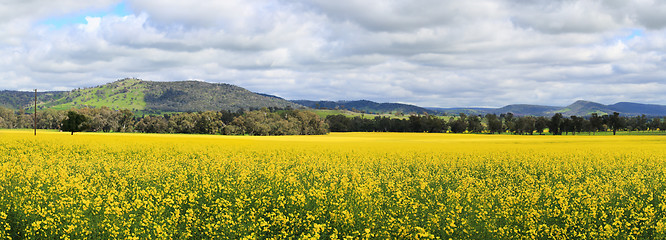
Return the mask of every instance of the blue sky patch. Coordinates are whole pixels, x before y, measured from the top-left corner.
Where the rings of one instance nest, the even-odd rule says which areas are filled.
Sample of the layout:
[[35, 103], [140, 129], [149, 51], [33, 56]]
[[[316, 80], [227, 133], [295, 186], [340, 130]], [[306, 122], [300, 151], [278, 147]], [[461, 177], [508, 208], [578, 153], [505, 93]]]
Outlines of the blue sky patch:
[[60, 28], [64, 26], [79, 24], [87, 24], [86, 17], [101, 17], [111, 15], [121, 16], [125, 16], [131, 14], [131, 13], [124, 0], [114, 6], [112, 6], [101, 8], [94, 8], [84, 9], [73, 12], [68, 13], [63, 15], [53, 16], [38, 22], [38, 24], [43, 25], [48, 25], [52, 26], [56, 28]]
[[630, 35], [629, 34], [626, 38], [625, 36], [625, 40], [630, 40], [637, 37], [642, 37], [644, 34], [644, 30], [642, 29], [632, 29]]

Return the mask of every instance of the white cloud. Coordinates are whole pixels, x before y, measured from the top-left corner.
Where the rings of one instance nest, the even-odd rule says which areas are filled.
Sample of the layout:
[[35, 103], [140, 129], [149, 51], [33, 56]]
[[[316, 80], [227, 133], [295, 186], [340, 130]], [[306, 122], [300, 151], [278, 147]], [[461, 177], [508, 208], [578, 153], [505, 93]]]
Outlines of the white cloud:
[[162, 1], [125, 0], [131, 13], [126, 16], [89, 16], [85, 24], [75, 24], [54, 28], [44, 23], [45, 19], [83, 12], [89, 9], [107, 9], [120, 3], [116, 0], [76, 1], [23, 0], [4, 2], [0, 9], [0, 85], [7, 89], [30, 89], [35, 88], [57, 90], [98, 85], [125, 77], [137, 77], [149, 80], [170, 81], [192, 79], [236, 84], [254, 91], [278, 95], [289, 99], [368, 100], [412, 103], [424, 106], [500, 106], [513, 103], [566, 105], [580, 98], [607, 103], [630, 101], [666, 104], [666, 97], [657, 92], [666, 89], [666, 28], [666, 3], [655, 0], [591, 0], [524, 1], [514, 0], [448, 1], [350, 0], [328, 1], [273, 0], [187, 1], [166, 0]]

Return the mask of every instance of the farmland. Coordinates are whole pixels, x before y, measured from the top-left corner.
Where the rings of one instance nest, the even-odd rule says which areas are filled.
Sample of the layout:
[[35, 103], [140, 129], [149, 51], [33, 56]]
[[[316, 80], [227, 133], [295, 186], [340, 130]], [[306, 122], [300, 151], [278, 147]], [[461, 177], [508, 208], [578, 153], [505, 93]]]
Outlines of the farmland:
[[149, 238], [320, 238], [558, 238], [664, 238], [666, 233], [666, 140], [661, 136], [532, 136], [397, 133], [333, 133], [321, 136], [289, 136], [257, 137], [237, 136], [79, 133], [39, 132], [37, 136], [25, 130], [0, 130], [0, 239], [45, 238], [103, 239], [118, 238], [142, 239]]

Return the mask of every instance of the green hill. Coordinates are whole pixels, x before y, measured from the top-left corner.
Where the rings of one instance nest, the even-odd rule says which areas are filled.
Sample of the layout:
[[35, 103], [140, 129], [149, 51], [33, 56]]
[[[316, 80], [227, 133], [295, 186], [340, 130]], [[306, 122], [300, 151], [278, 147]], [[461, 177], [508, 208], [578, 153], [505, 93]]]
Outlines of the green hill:
[[594, 113], [601, 115], [611, 114], [614, 112], [618, 112], [623, 115], [628, 116], [634, 116], [644, 114], [648, 116], [666, 116], [666, 106], [662, 105], [633, 103], [623, 102], [610, 105], [606, 105], [589, 101], [579, 100], [565, 107], [519, 104], [508, 105], [500, 108], [428, 108], [435, 111], [450, 114], [456, 114], [461, 113], [477, 115], [484, 115], [488, 113], [501, 114], [510, 112], [516, 115], [523, 116], [529, 115], [532, 116], [551, 116], [556, 113], [560, 113], [565, 116], [588, 116]]
[[[226, 110], [235, 111], [241, 109], [256, 109], [265, 107], [286, 108], [298, 108], [303, 106], [284, 100], [278, 97], [254, 93], [243, 88], [228, 84], [210, 83], [197, 81], [160, 82], [146, 81], [135, 79], [124, 79], [99, 86], [63, 92], [38, 92], [38, 109], [46, 108], [60, 110], [73, 108], [94, 107], [108, 107], [112, 109], [128, 109], [136, 112], [149, 113], [177, 112], [212, 111]], [[17, 109], [23, 108], [31, 110], [34, 99], [34, 92], [8, 91], [1, 91], [0, 96], [0, 106]]]
[[124, 79], [100, 86], [82, 89], [77, 89], [62, 93], [62, 98], [57, 98], [51, 101], [45, 101], [37, 106], [60, 110], [65, 109], [87, 107], [100, 107], [105, 106], [114, 109], [128, 109], [134, 111], [141, 111], [146, 110], [146, 103], [144, 99], [145, 93], [147, 89], [147, 82], [136, 79]]
[[591, 113], [596, 113], [600, 115], [611, 114], [615, 111], [607, 106], [602, 104], [583, 100], [579, 100], [570, 105], [553, 112], [554, 113], [561, 113], [565, 116], [573, 116], [571, 115], [580, 116], [587, 116], [593, 114]]
[[379, 103], [367, 100], [349, 101], [320, 101], [298, 100], [293, 100], [291, 101], [310, 108], [325, 109], [337, 109], [361, 112], [383, 114], [400, 112], [406, 114], [421, 114], [425, 113], [432, 114], [436, 112], [434, 111], [413, 105], [397, 103]]
[[[193, 81], [157, 82], [128, 78], [99, 86], [68, 91], [37, 92], [37, 104], [39, 109], [49, 108], [59, 110], [88, 107], [108, 107], [114, 109], [128, 109], [138, 113], [158, 114], [170, 112], [187, 112], [249, 109], [270, 108], [300, 108], [304, 106], [318, 109], [347, 110], [359, 113], [390, 114], [395, 115], [408, 114], [430, 114], [443, 113], [452, 114], [465, 113], [469, 115], [484, 115], [488, 113], [500, 114], [510, 112], [516, 115], [551, 116], [556, 113], [561, 113], [565, 116], [587, 116], [593, 113], [602, 115], [617, 112], [627, 116], [632, 116], [644, 114], [650, 116], [666, 116], [666, 105], [660, 105], [623, 102], [610, 105], [606, 105], [588, 101], [579, 100], [568, 106], [562, 107], [520, 104], [507, 105], [501, 108], [426, 108], [407, 104], [393, 103], [378, 103], [366, 100], [354, 101], [317, 101], [299, 100], [291, 102], [272, 95], [255, 93], [243, 88], [228, 84]], [[34, 91], [14, 91], [2, 90], [0, 94], [0, 107], [30, 111], [34, 103]], [[331, 114], [326, 111], [321, 114]]]
[[[27, 91], [14, 91], [4, 90], [0, 92], [0, 107], [10, 108], [11, 109], [18, 109], [25, 108], [34, 104], [35, 93]], [[37, 92], [37, 99], [38, 103], [49, 102], [62, 97], [65, 92]]]
[[154, 110], [172, 112], [200, 111], [213, 110], [228, 110], [249, 109], [267, 107], [285, 108], [289, 107], [294, 108], [298, 108], [302, 106], [277, 97], [264, 94], [259, 94], [252, 92], [240, 87], [228, 84], [216, 84], [197, 81], [182, 81], [180, 82], [144, 82], [147, 90], [144, 98], [147, 109]]

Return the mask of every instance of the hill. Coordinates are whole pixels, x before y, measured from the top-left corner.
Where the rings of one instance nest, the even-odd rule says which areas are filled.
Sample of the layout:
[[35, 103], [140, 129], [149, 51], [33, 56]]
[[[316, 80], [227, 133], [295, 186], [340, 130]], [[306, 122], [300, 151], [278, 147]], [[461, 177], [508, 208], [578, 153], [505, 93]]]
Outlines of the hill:
[[428, 108], [438, 112], [450, 114], [456, 114], [461, 113], [479, 115], [484, 115], [488, 113], [496, 114], [511, 113], [521, 116], [529, 115], [534, 116], [551, 116], [556, 113], [560, 113], [565, 116], [588, 116], [595, 112], [600, 115], [611, 114], [614, 112], [618, 112], [626, 116], [634, 116], [644, 114], [648, 116], [666, 116], [666, 106], [662, 105], [646, 104], [623, 102], [610, 105], [606, 105], [589, 101], [579, 100], [565, 107], [521, 104], [515, 104], [509, 105], [499, 108]]
[[[554, 113], [561, 113], [565, 116], [573, 116], [571, 115], [580, 116], [585, 116], [593, 114], [591, 113], [596, 113], [600, 115], [610, 114], [618, 110], [612, 109], [605, 105], [599, 103], [581, 100], [578, 100], [572, 104], [560, 109], [553, 112]], [[622, 113], [626, 115], [623, 111]]]
[[506, 113], [510, 112], [519, 115], [528, 115], [537, 116], [546, 113], [558, 110], [561, 107], [547, 106], [538, 105], [520, 104], [514, 104], [508, 105], [503, 107], [496, 110], [496, 112], [502, 113]]
[[625, 102], [620, 102], [608, 106], [609, 108], [619, 112], [624, 113], [628, 115], [639, 115], [643, 114], [651, 116], [665, 116], [666, 110], [666, 106], [662, 105], [649, 104], [645, 104]]
[[237, 86], [228, 84], [217, 84], [198, 81], [183, 81], [179, 82], [145, 82], [147, 90], [145, 96], [146, 108], [152, 110], [181, 112], [190, 111], [223, 110], [254, 109], [265, 107], [288, 108], [286, 107], [297, 108], [302, 107], [297, 104], [285, 100], [281, 98], [264, 94], [258, 94]]
[[456, 115], [462, 113], [466, 114], [467, 115], [484, 115], [490, 112], [495, 109], [493, 108], [445, 108], [431, 107], [427, 107], [426, 109], [434, 111], [441, 114]]
[[[60, 110], [73, 108], [92, 107], [108, 107], [114, 109], [127, 109], [140, 113], [159, 114], [169, 112], [184, 112], [230, 110], [268, 108], [300, 108], [304, 106], [317, 109], [334, 109], [377, 114], [436, 114], [440, 113], [451, 114], [464, 113], [470, 115], [484, 115], [488, 113], [500, 114], [510, 112], [519, 116], [529, 115], [536, 116], [551, 116], [556, 113], [561, 113], [565, 116], [587, 116], [593, 113], [602, 115], [618, 112], [626, 116], [646, 115], [651, 116], [666, 116], [666, 106], [662, 105], [621, 102], [609, 105], [581, 100], [575, 102], [565, 107], [519, 104], [508, 105], [500, 108], [425, 108], [409, 104], [395, 103], [379, 103], [367, 100], [351, 101], [316, 101], [302, 100], [288, 101], [277, 96], [252, 92], [246, 89], [228, 84], [193, 81], [158, 82], [127, 78], [99, 86], [68, 91], [37, 92], [38, 109], [46, 108]], [[0, 107], [31, 110], [34, 99], [34, 92], [26, 91], [14, 91], [2, 90], [0, 94]]]
[[397, 103], [379, 103], [367, 100], [349, 101], [320, 101], [298, 100], [292, 100], [292, 102], [311, 108], [320, 109], [339, 109], [353, 111], [358, 111], [370, 113], [376, 113], [380, 114], [402, 112], [400, 113], [409, 114], [411, 113], [420, 114], [426, 113], [431, 114], [437, 113], [435, 111], [412, 105]]
[[[34, 104], [34, 99], [35, 95], [34, 92], [1, 90], [0, 93], [0, 107], [15, 109], [19, 109]], [[37, 92], [38, 103], [44, 102], [53, 101], [53, 99], [60, 98], [64, 92], [55, 91], [51, 92]]]
[[[151, 113], [174, 112], [214, 111], [223, 110], [254, 109], [266, 107], [287, 108], [298, 108], [302, 106], [277, 97], [254, 93], [246, 89], [234, 85], [196, 81], [161, 82], [145, 81], [136, 79], [123, 79], [105, 85], [63, 92], [38, 92], [38, 108], [65, 109], [87, 107], [100, 107], [104, 106], [114, 109], [127, 109], [137, 112]], [[0, 98], [3, 106], [16, 109], [21, 108], [30, 108], [34, 100], [34, 93], [17, 91], [1, 91]]]

